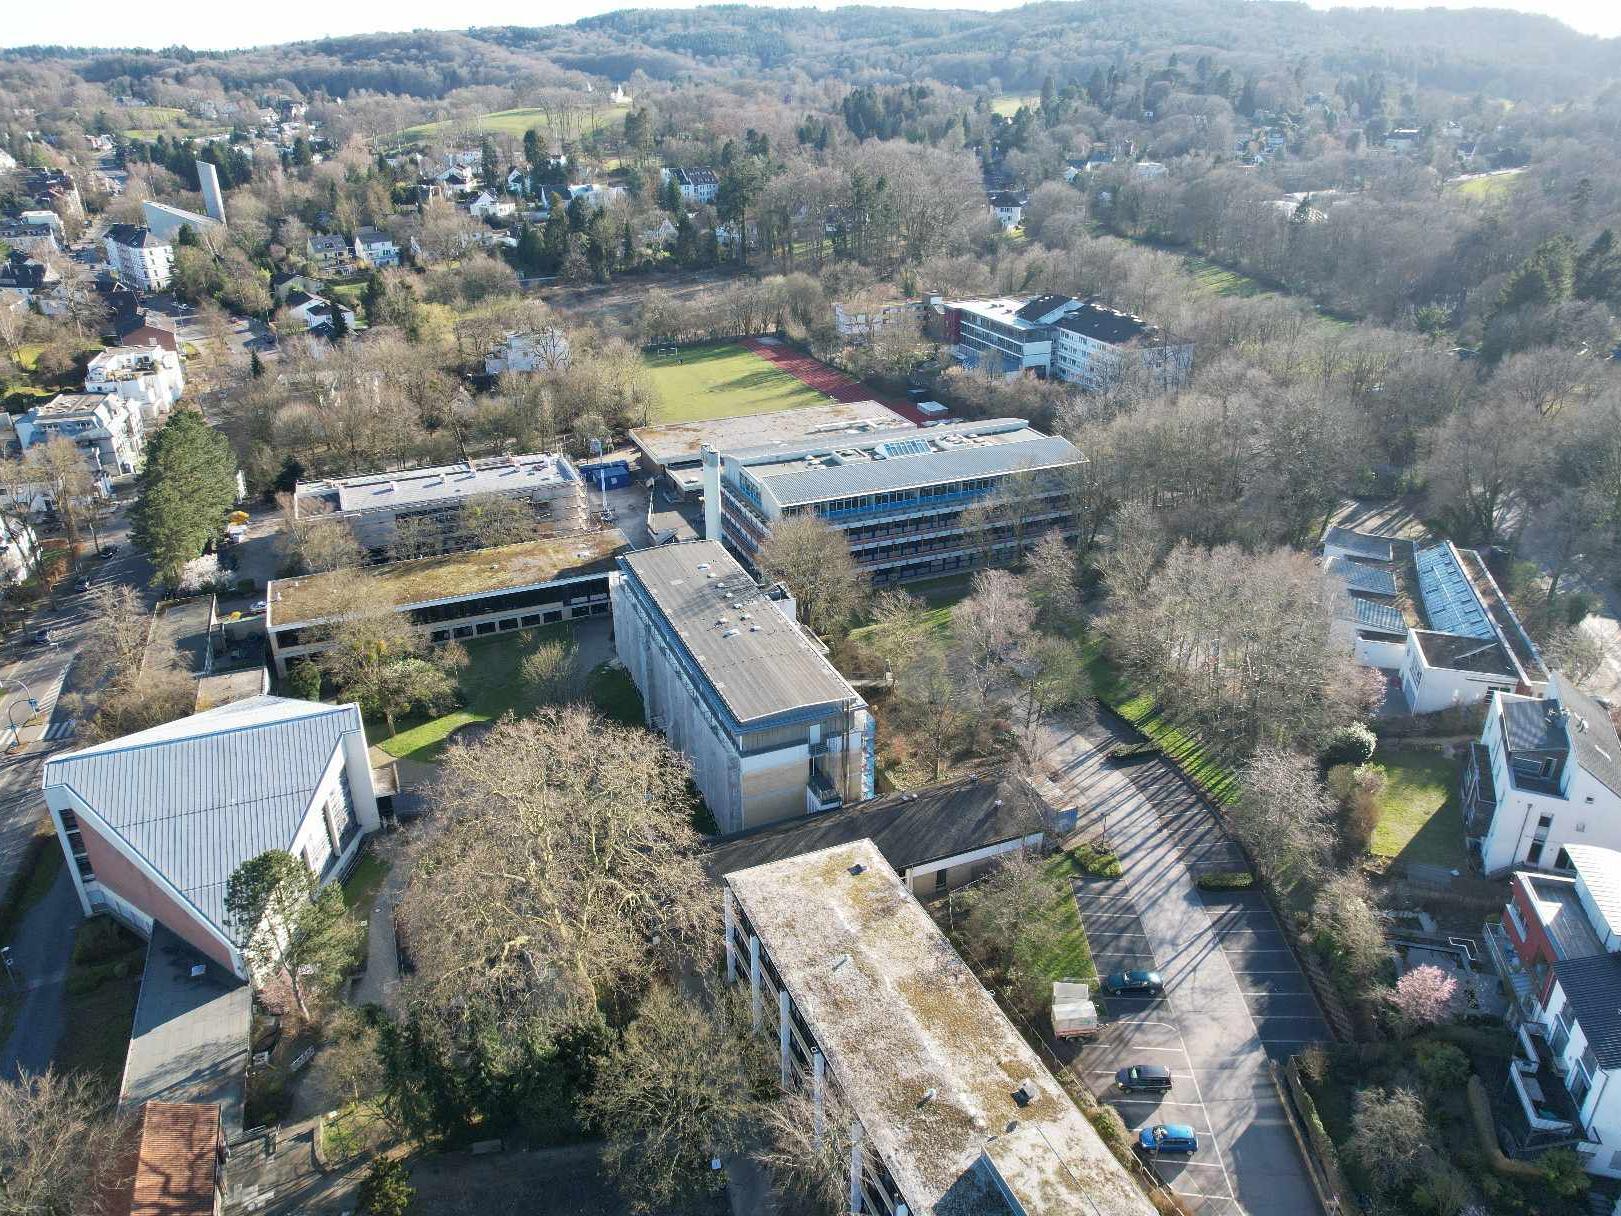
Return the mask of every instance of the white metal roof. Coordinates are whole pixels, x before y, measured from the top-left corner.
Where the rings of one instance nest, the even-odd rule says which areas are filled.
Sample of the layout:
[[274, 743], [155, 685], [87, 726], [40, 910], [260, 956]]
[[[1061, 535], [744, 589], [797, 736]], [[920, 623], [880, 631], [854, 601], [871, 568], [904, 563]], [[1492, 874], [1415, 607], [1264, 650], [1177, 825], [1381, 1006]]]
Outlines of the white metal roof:
[[1569, 844], [1564, 849], [1588, 893], [1594, 907], [1605, 920], [1608, 935], [1621, 938], [1621, 852], [1600, 846]]
[[223, 906], [225, 883], [240, 864], [269, 849], [289, 849], [308, 811], [321, 780], [346, 734], [364, 730], [357, 706], [338, 706], [262, 695], [234, 703], [49, 760], [44, 768], [44, 786], [67, 786], [103, 825], [185, 896], [207, 920], [229, 936]]

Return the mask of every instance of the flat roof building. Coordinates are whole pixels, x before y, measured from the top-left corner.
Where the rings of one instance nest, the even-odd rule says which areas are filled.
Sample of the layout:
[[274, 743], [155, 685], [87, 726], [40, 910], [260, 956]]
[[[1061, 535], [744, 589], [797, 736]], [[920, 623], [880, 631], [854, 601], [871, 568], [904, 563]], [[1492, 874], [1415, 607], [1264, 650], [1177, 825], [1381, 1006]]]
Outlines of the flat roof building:
[[706, 444], [720, 452], [751, 451], [773, 447], [792, 448], [838, 436], [857, 436], [873, 432], [909, 428], [912, 424], [905, 418], [877, 401], [833, 402], [787, 410], [698, 421], [659, 424], [632, 429], [628, 434], [651, 474], [662, 479], [662, 486], [680, 498], [695, 495], [703, 488], [702, 449]]
[[464, 510], [467, 503], [491, 495], [520, 500], [534, 511], [536, 532], [574, 532], [585, 528], [586, 501], [581, 476], [562, 454], [533, 453], [453, 464], [298, 483], [294, 492], [294, 520], [341, 518], [374, 560], [409, 559], [477, 547], [476, 533]]
[[762, 588], [718, 542], [696, 540], [623, 555], [611, 591], [618, 654], [642, 695], [649, 726], [661, 730], [692, 765], [693, 779], [725, 834], [870, 798], [874, 771], [872, 720], [865, 703], [796, 622], [792, 598]]
[[[1076, 529], [1076, 509], [1067, 479], [1087, 460], [1068, 440], [1039, 433], [1023, 419], [993, 419], [845, 436], [829, 436], [795, 446], [705, 453], [705, 536], [721, 540], [750, 562], [780, 519], [809, 514], [842, 531], [857, 562], [878, 586], [954, 573], [1012, 559], [1049, 530], [1072, 536]], [[969, 507], [991, 499], [999, 504], [992, 518], [963, 517]]]
[[[378, 592], [435, 642], [489, 635], [609, 613], [609, 580], [615, 555], [629, 547], [627, 539], [617, 529], [605, 528], [486, 549], [468, 550], [431, 558], [381, 565], [370, 572]], [[327, 646], [319, 628], [327, 619], [322, 612], [335, 600], [333, 589], [352, 577], [340, 571], [272, 581], [267, 587], [265, 625], [276, 670], [285, 676], [289, 661], [321, 653]]]
[[756, 1031], [776, 1034], [782, 1084], [836, 1093], [851, 1116], [850, 1212], [951, 1216], [1008, 1211], [1029, 1216], [1150, 1216], [1155, 1208], [868, 839], [731, 873], [725, 894], [727, 977], [750, 983]]

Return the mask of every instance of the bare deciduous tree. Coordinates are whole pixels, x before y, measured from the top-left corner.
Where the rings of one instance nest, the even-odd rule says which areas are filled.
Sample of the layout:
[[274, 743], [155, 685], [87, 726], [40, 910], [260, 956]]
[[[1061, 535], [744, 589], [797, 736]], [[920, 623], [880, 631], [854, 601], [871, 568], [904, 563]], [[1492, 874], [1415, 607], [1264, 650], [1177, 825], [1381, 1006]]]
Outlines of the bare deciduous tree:
[[[0, 1082], [0, 1194], [0, 1213], [4, 1216], [108, 1216], [127, 1207], [129, 1182], [120, 1171], [127, 1169], [125, 1143], [129, 1127], [128, 1117], [113, 1113], [107, 1096], [87, 1074], [61, 1075], [48, 1070], [40, 1075], [26, 1074]], [[119, 1206], [120, 1189], [124, 1206]]]
[[811, 515], [779, 519], [755, 558], [766, 577], [783, 581], [797, 601], [800, 619], [819, 634], [829, 634], [850, 619], [859, 608], [867, 592], [866, 578], [856, 565], [843, 534]]

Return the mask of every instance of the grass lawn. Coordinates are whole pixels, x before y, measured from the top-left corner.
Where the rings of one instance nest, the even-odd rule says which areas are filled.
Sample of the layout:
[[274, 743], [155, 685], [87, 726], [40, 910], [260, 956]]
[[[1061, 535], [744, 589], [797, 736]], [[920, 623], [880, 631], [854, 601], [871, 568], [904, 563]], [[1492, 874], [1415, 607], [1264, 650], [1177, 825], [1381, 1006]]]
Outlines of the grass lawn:
[[48, 893], [62, 867], [64, 858], [54, 831], [37, 830], [26, 846], [22, 869], [13, 880], [13, 884], [0, 905], [0, 943], [9, 942], [17, 926]]
[[1249, 276], [1220, 266], [1198, 255], [1184, 258], [1184, 267], [1201, 289], [1212, 294], [1228, 297], [1246, 298], [1267, 294], [1269, 289]]
[[1460, 197], [1483, 201], [1502, 198], [1513, 190], [1522, 177], [1520, 172], [1511, 172], [1471, 177], [1465, 180], [1455, 180], [1445, 184], [1445, 189]]
[[1037, 958], [1043, 973], [1053, 980], [1094, 978], [1097, 973], [1070, 881], [1085, 874], [1082, 864], [1071, 852], [1057, 852], [1044, 864], [1044, 871], [1053, 884], [1053, 897], [1044, 920], [1051, 934], [1049, 947]]
[[625, 668], [603, 663], [596, 667], [587, 677], [587, 690], [591, 703], [610, 721], [631, 726], [641, 726], [645, 723], [643, 700]]
[[1386, 749], [1381, 745], [1371, 762], [1385, 771], [1387, 784], [1380, 801], [1380, 814], [1369, 851], [1377, 858], [1463, 869], [1466, 864], [1461, 808], [1457, 796], [1457, 764], [1439, 752], [1419, 749]]
[[1226, 805], [1238, 795], [1236, 773], [1225, 762], [1207, 752], [1199, 742], [1165, 720], [1151, 695], [1131, 686], [1108, 660], [1097, 638], [1087, 638], [1082, 644], [1095, 695], [1149, 738], [1216, 802]]
[[366, 849], [343, 884], [344, 901], [348, 909], [369, 908], [374, 901], [377, 893], [390, 870], [389, 863], [379, 858], [374, 851]]
[[391, 738], [383, 737], [386, 727], [374, 722], [374, 736], [379, 738], [378, 746], [396, 758], [430, 762], [436, 759], [450, 733], [469, 724], [493, 721], [510, 711], [522, 715], [534, 712], [540, 706], [519, 670], [523, 659], [546, 641], [571, 641], [572, 633], [566, 625], [554, 625], [528, 631], [463, 641], [470, 659], [458, 680], [464, 706], [438, 717], [416, 719]]
[[68, 971], [62, 1034], [52, 1060], [57, 1070], [89, 1072], [116, 1093], [122, 1078], [140, 986], [146, 942], [104, 918], [92, 918], [79, 927], [80, 940], [89, 934], [106, 944], [90, 959], [77, 958], [81, 942], [76, 941], [75, 958]]
[[[495, 134], [506, 134], [519, 138], [529, 129], [548, 130], [548, 124], [545, 111], [539, 108], [519, 108], [481, 114], [471, 121], [483, 130]], [[577, 117], [576, 130], [581, 133], [599, 128], [621, 117], [628, 107], [610, 103], [598, 105], [594, 118], [588, 109], [582, 107]], [[457, 120], [445, 120], [415, 125], [400, 132], [398, 139], [411, 140], [429, 137], [455, 124]]]
[[1034, 109], [1039, 107], [1040, 95], [1003, 94], [995, 98], [992, 102], [992, 111], [996, 114], [1006, 118], [1012, 118], [1021, 106], [1028, 106]]
[[647, 362], [660, 403], [656, 422], [694, 421], [759, 413], [828, 403], [827, 396], [745, 348], [732, 344], [682, 349], [673, 355], [649, 356]]

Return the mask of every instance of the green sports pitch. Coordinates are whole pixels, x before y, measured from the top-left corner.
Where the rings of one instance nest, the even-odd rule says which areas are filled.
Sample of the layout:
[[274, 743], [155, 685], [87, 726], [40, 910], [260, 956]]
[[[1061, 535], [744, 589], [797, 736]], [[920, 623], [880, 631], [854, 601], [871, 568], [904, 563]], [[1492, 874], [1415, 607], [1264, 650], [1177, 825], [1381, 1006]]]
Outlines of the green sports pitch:
[[721, 344], [647, 355], [646, 359], [660, 405], [653, 422], [685, 422], [752, 414], [828, 403], [829, 397], [739, 344]]

